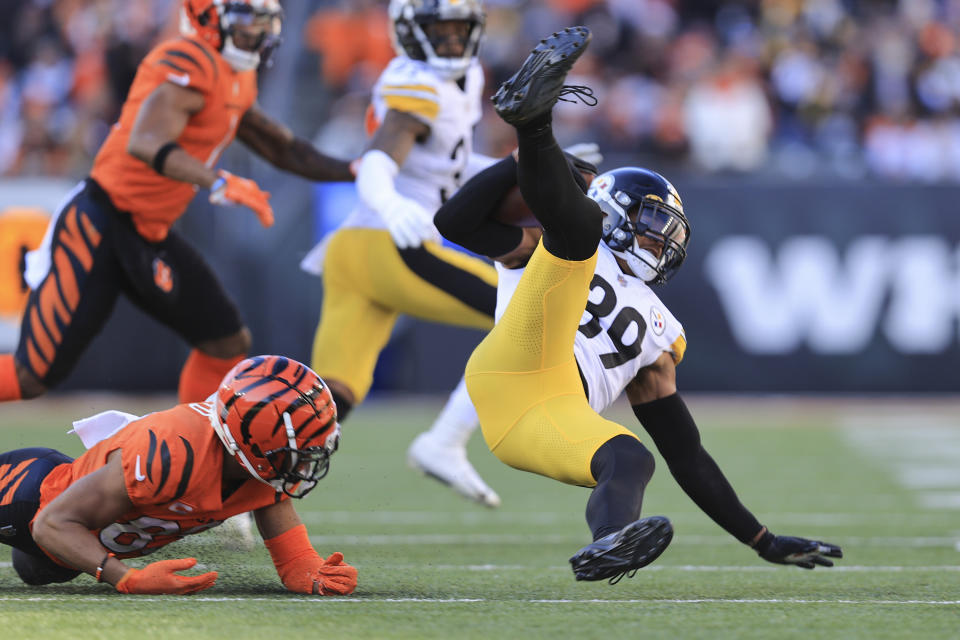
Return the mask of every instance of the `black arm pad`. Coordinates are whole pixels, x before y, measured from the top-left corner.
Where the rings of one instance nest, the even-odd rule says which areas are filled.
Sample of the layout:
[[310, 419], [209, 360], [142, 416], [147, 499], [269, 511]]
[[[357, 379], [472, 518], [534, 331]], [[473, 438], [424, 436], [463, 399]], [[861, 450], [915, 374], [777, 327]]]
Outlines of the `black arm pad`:
[[517, 184], [516, 162], [511, 155], [495, 163], [472, 178], [457, 191], [435, 214], [434, 223], [444, 237], [476, 253], [490, 257], [500, 256], [510, 252], [521, 243], [523, 236], [522, 229], [497, 222], [491, 219], [505, 195]]
[[733, 489], [714, 460], [702, 447], [699, 432], [693, 418], [679, 394], [674, 393], [668, 397], [633, 406], [634, 413], [652, 439], [680, 486], [697, 505], [720, 526], [744, 544], [749, 544], [760, 531], [762, 527], [753, 514], [742, 505]]

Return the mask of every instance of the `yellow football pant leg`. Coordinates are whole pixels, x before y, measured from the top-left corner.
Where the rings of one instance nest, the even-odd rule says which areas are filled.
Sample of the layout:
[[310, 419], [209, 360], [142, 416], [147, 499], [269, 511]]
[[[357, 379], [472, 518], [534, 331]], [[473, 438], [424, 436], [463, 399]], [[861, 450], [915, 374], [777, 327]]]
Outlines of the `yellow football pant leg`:
[[[324, 292], [320, 320], [314, 339], [311, 367], [322, 377], [336, 380], [350, 387], [358, 404], [364, 399], [372, 383], [373, 372], [380, 353], [388, 341], [396, 319], [401, 313], [438, 323], [488, 330], [493, 324], [493, 318], [433, 284], [410, 269], [401, 257], [387, 230], [348, 228], [339, 230], [331, 240], [324, 261]], [[439, 260], [479, 279], [478, 286], [496, 287], [497, 275], [491, 264], [429, 241], [423, 248]]]
[[596, 264], [596, 255], [583, 262], [566, 261], [551, 255], [541, 244], [535, 252], [503, 317], [472, 354], [466, 368], [467, 388], [479, 415], [484, 438], [492, 452], [508, 465], [575, 485], [591, 487], [597, 484], [589, 468], [594, 453], [607, 440], [621, 434], [637, 437], [624, 427], [601, 417], [589, 405], [584, 393], [573, 351], [574, 340], [589, 293], [589, 286]]

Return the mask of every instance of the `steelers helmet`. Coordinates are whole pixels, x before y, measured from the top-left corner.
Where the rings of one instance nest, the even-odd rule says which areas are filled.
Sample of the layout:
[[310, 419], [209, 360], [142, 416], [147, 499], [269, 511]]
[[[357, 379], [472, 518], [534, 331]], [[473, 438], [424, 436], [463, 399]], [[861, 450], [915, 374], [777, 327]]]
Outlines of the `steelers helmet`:
[[[624, 260], [634, 275], [651, 284], [660, 284], [671, 278], [684, 261], [691, 231], [679, 194], [673, 185], [659, 173], [639, 167], [622, 167], [599, 175], [592, 181], [587, 196], [599, 204], [603, 214], [602, 238], [607, 247], [617, 256]], [[636, 235], [643, 235], [662, 243], [663, 248], [659, 257], [639, 247]]]
[[[477, 55], [485, 21], [485, 17], [480, 0], [391, 0], [388, 11], [391, 25], [391, 38], [397, 54], [424, 61], [444, 79], [455, 80], [461, 78]], [[463, 40], [463, 54], [457, 57], [439, 56], [436, 51], [437, 42], [429, 37], [430, 25], [446, 21], [464, 21], [470, 26]]]

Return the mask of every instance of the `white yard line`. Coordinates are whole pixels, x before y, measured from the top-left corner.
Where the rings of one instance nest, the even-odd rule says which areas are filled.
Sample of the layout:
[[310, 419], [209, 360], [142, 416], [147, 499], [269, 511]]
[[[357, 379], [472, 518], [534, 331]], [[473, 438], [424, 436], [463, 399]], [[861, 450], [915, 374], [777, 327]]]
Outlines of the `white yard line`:
[[917, 498], [919, 504], [925, 508], [931, 509], [952, 510], [956, 510], [960, 509], [960, 491], [952, 491], [950, 492], [926, 492], [918, 493]]
[[[545, 567], [535, 567], [528, 565], [438, 565], [411, 564], [407, 565], [377, 565], [387, 569], [403, 570], [428, 568], [436, 570], [467, 571], [485, 572], [490, 571], [529, 571], [554, 570], [569, 572], [570, 568], [565, 566]], [[643, 572], [673, 572], [712, 573], [716, 572], [735, 573], [775, 572], [782, 571], [783, 567], [765, 566], [742, 566], [728, 565], [722, 566], [676, 565], [659, 564], [643, 568]], [[837, 566], [827, 569], [832, 573], [886, 573], [941, 572], [960, 573], [960, 566], [949, 565], [941, 566]]]
[[[432, 569], [430, 570], [487, 572], [492, 571], [570, 571], [568, 566], [541, 566], [510, 564], [457, 565], [453, 564], [381, 564], [379, 568], [389, 570]], [[709, 565], [680, 565], [658, 564], [644, 568], [644, 573], [655, 572], [673, 572], [712, 573], [717, 572], [736, 573], [776, 572], [784, 570], [780, 567], [769, 566]], [[912, 566], [837, 565], [828, 570], [832, 573], [889, 573], [938, 572], [960, 573], [960, 565]], [[216, 570], [220, 567], [215, 563], [200, 564], [195, 567], [199, 570]], [[13, 568], [10, 562], [0, 562], [0, 569]]]
[[[513, 512], [504, 510], [476, 512], [415, 511], [380, 511], [372, 512], [350, 511], [311, 511], [300, 516], [307, 525], [316, 524], [360, 525], [367, 524], [398, 525], [445, 525], [458, 524], [471, 525], [516, 524], [551, 525], [569, 523], [582, 524], [582, 512]], [[864, 512], [829, 513], [769, 512], [764, 514], [766, 520], [786, 524], [800, 524], [808, 526], [839, 526], [877, 524], [887, 524], [900, 521], [913, 524], [926, 521], [942, 521], [943, 514], [915, 514]], [[701, 511], [686, 511], [667, 514], [676, 523], [703, 518]]]
[[[310, 535], [311, 542], [317, 545], [341, 544], [374, 546], [393, 545], [511, 545], [574, 544], [583, 543], [583, 536], [572, 534], [352, 534]], [[873, 537], [843, 536], [834, 541], [841, 544], [874, 547], [912, 547], [916, 548], [945, 547], [954, 548], [960, 540], [960, 536], [902, 537]], [[738, 541], [727, 535], [678, 535], [673, 540], [672, 545], [740, 545]]]
[[960, 510], [960, 469], [957, 462], [960, 458], [960, 422], [956, 418], [940, 417], [923, 417], [905, 422], [893, 418], [888, 421], [858, 417], [850, 417], [842, 422], [847, 439], [856, 450], [881, 462], [890, 472], [899, 485], [910, 491], [918, 505], [928, 510], [953, 511]]

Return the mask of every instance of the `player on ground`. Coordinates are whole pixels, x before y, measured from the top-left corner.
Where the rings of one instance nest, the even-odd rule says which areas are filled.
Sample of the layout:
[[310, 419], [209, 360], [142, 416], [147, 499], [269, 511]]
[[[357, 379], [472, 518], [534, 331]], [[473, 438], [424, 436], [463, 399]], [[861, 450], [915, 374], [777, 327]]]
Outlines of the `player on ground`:
[[74, 424], [89, 450], [75, 460], [53, 449], [21, 449], [0, 455], [0, 541], [13, 547], [13, 567], [26, 584], [37, 585], [70, 581], [83, 571], [127, 594], [185, 594], [213, 586], [217, 572], [186, 576], [177, 573], [196, 565], [195, 558], [163, 560], [138, 569], [127, 566], [121, 559], [145, 556], [182, 537], [212, 528], [234, 514], [252, 511], [282, 582], [289, 591], [326, 595], [348, 595], [356, 587], [357, 573], [338, 552], [325, 559], [317, 554], [289, 498], [302, 498], [325, 476], [340, 436], [335, 404], [323, 381], [305, 365], [279, 356], [259, 356], [242, 361], [227, 374], [216, 393], [207, 402], [184, 404], [140, 418], [110, 411]]
[[268, 194], [251, 181], [214, 168], [223, 150], [235, 137], [276, 166], [312, 180], [353, 180], [347, 163], [325, 156], [264, 113], [256, 104], [258, 66], [278, 43], [282, 16], [278, 0], [183, 0], [182, 38], [162, 42], [142, 60], [120, 117], [96, 157], [90, 176], [75, 187], [51, 222], [41, 247], [27, 255], [25, 277], [32, 290], [24, 313], [17, 353], [0, 355], [0, 401], [37, 397], [63, 380], [107, 320], [120, 293], [157, 320], [175, 331], [194, 347], [182, 370], [178, 390], [182, 402], [203, 400], [214, 391], [225, 373], [248, 352], [252, 340], [234, 305], [201, 255], [171, 227], [200, 188], [209, 189], [211, 202], [249, 206], [267, 228], [274, 222]]
[[[456, 191], [462, 181], [492, 161], [472, 152], [473, 130], [480, 118], [484, 75], [476, 56], [485, 21], [479, 0], [392, 0], [389, 7], [392, 34], [397, 54], [375, 84], [367, 124], [376, 131], [357, 171], [358, 204], [337, 232], [324, 239], [304, 261], [304, 269], [323, 276], [324, 294], [320, 319], [313, 345], [312, 365], [329, 384], [343, 417], [368, 394], [377, 360], [400, 313], [439, 323], [483, 329], [492, 328], [496, 296], [496, 274], [490, 264], [443, 246], [431, 219], [442, 202]], [[452, 486], [458, 492], [486, 506], [499, 506], [499, 496], [483, 481], [466, 458], [465, 444], [479, 423], [462, 381], [430, 430], [418, 436], [408, 451], [409, 464]]]
[[[839, 546], [801, 538], [774, 536], [744, 507], [715, 462], [701, 446], [699, 432], [676, 388], [675, 368], [686, 350], [684, 330], [647, 285], [667, 281], [684, 261], [690, 230], [676, 189], [658, 173], [630, 166], [599, 175], [591, 183], [588, 196], [553, 137], [550, 110], [560, 95], [582, 91], [562, 86], [565, 76], [590, 40], [589, 30], [577, 26], [542, 40], [520, 69], [493, 97], [497, 113], [518, 130], [519, 156], [516, 168], [509, 157], [469, 181], [437, 214], [438, 227], [453, 239], [499, 259], [498, 323], [469, 358], [465, 381], [479, 414], [484, 436], [492, 452], [506, 464], [575, 485], [593, 488], [585, 513], [594, 540], [569, 559], [577, 580], [618, 580], [655, 560], [672, 539], [672, 526], [664, 516], [640, 518], [643, 491], [654, 470], [654, 457], [631, 431], [598, 415], [624, 392], [680, 485], [704, 512], [740, 541], [753, 547], [764, 560], [809, 568], [833, 565], [828, 557], [842, 557]], [[499, 200], [516, 182], [543, 230], [510, 228], [491, 219]]]

